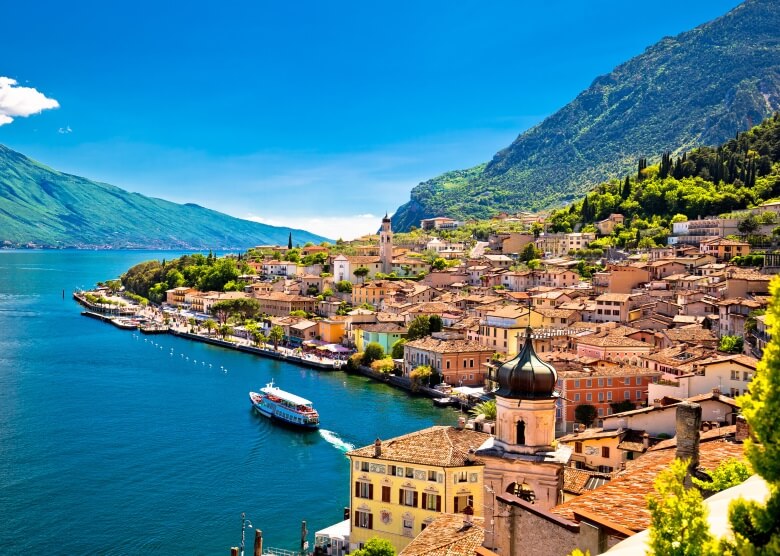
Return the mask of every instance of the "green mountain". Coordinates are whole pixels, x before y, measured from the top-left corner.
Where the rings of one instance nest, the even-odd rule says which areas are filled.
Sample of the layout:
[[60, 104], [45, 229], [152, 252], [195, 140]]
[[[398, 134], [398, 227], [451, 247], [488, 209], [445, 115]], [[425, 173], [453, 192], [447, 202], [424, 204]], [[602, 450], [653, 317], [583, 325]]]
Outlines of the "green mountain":
[[[614, 213], [624, 214], [627, 225], [620, 226], [609, 241], [597, 240], [603, 245], [616, 245], [620, 247], [632, 247], [643, 238], [647, 247], [666, 243], [666, 238], [671, 232], [672, 222], [712, 215], [728, 213], [737, 218], [750, 219], [744, 209], [780, 198], [780, 113], [776, 113], [771, 118], [717, 147], [700, 147], [675, 157], [668, 152], [661, 155], [659, 164], [647, 166], [644, 159], [639, 162], [636, 171], [622, 180], [614, 180], [600, 184], [580, 201], [552, 212], [549, 220], [550, 230], [554, 232], [570, 232], [579, 225], [596, 223]], [[761, 224], [778, 224], [774, 213], [761, 216]], [[748, 223], [745, 233], [753, 233]]]
[[0, 245], [15, 246], [30, 244], [47, 247], [189, 249], [233, 249], [265, 244], [287, 244], [290, 232], [295, 243], [322, 242], [325, 238], [305, 231], [266, 225], [236, 218], [193, 204], [182, 205], [125, 191], [117, 187], [56, 171], [0, 144]]
[[521, 134], [510, 146], [496, 154], [490, 162], [469, 169], [450, 172], [420, 184], [411, 191], [411, 200], [399, 208], [393, 217], [393, 228], [402, 231], [419, 224], [419, 219], [441, 215], [457, 218], [487, 218], [497, 212], [557, 207], [578, 198], [599, 182], [634, 171], [639, 157], [670, 151], [675, 154], [696, 146], [720, 144], [780, 109], [780, 3], [776, 0], [748, 0], [722, 17], [674, 37], [665, 38], [608, 74], [599, 77], [573, 101], [535, 127]]

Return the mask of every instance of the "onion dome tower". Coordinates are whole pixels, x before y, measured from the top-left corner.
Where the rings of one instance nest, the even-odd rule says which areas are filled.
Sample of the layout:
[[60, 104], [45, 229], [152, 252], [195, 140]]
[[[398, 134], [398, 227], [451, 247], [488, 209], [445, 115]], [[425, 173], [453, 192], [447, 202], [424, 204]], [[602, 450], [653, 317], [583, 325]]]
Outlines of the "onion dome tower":
[[552, 445], [555, 437], [555, 407], [558, 396], [555, 392], [557, 381], [557, 373], [553, 366], [543, 361], [536, 355], [533, 344], [530, 326], [526, 331], [525, 343], [517, 356], [503, 364], [499, 369], [497, 378], [499, 387], [496, 393], [497, 416], [496, 445], [505, 451], [523, 454], [533, 454], [553, 451]]

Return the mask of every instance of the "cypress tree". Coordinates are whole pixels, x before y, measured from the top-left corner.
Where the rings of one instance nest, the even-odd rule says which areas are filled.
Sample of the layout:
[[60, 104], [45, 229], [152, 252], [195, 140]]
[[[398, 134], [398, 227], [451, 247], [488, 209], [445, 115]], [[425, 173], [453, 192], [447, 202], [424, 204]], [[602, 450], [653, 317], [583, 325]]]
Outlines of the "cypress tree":
[[582, 221], [589, 222], [591, 218], [590, 214], [591, 210], [589, 204], [587, 194], [583, 201], [581, 211]]
[[292, 239], [292, 235], [290, 231], [288, 239], [288, 251], [290, 248], [291, 250], [293, 246]]
[[630, 196], [631, 190], [631, 188], [630, 179], [628, 175], [626, 175], [625, 179], [621, 193], [621, 198], [626, 199]]

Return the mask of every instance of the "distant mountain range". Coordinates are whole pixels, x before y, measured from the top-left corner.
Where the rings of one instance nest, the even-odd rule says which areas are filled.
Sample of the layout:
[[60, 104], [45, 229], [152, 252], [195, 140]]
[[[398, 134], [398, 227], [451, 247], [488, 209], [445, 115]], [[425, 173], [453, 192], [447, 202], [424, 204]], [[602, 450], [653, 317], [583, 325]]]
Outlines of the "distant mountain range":
[[129, 192], [111, 185], [56, 171], [0, 144], [0, 246], [21, 246], [32, 244], [43, 247], [190, 249], [242, 249], [263, 244], [287, 245], [290, 232], [295, 244], [326, 241], [323, 237], [301, 230], [266, 225], [236, 218], [193, 204], [179, 204]]
[[490, 162], [469, 169], [449, 172], [414, 187], [409, 201], [397, 210], [392, 219], [394, 230], [407, 230], [422, 218], [445, 216], [461, 219], [490, 217], [497, 212], [558, 207], [578, 198], [599, 182], [634, 171], [638, 159], [667, 151], [677, 153], [699, 145], [718, 145], [756, 124], [780, 108], [780, 6], [778, 0], [748, 0], [722, 17], [674, 37], [665, 37], [642, 54], [615, 68], [610, 74], [599, 77], [565, 107], [521, 135], [508, 147], [497, 153]]

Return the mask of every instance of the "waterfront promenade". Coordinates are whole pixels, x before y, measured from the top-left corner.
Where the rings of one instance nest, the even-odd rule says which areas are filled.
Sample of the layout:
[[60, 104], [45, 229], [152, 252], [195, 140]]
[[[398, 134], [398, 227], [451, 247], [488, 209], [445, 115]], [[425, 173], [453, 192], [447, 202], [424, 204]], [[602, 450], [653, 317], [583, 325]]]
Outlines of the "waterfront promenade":
[[124, 298], [115, 296], [105, 298], [115, 304], [98, 304], [88, 301], [83, 292], [74, 292], [73, 296], [75, 300], [87, 309], [87, 316], [92, 316], [111, 323], [120, 328], [126, 328], [131, 316], [137, 319], [139, 329], [143, 332], [147, 330], [157, 333], [164, 332], [180, 337], [279, 360], [284, 360], [291, 363], [321, 370], [337, 370], [346, 362], [341, 359], [318, 354], [306, 353], [300, 348], [293, 348], [282, 345], [275, 346], [268, 344], [257, 345], [246, 339], [231, 334], [221, 338], [215, 334], [200, 332], [200, 326], [193, 328], [186, 317], [178, 312], [150, 306], [143, 307], [129, 302]]

